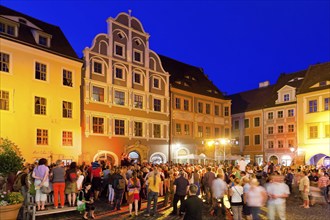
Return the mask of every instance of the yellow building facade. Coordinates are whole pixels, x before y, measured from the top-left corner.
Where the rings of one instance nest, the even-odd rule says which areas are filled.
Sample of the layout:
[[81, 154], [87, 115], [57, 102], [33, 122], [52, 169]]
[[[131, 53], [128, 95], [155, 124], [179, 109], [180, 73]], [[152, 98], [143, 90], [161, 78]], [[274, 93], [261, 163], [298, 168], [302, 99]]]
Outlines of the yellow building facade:
[[0, 33], [0, 54], [1, 58], [0, 77], [0, 134], [2, 138], [7, 138], [16, 143], [27, 162], [33, 162], [41, 158], [46, 158], [50, 162], [54, 162], [59, 158], [66, 162], [77, 161], [78, 156], [81, 152], [80, 103], [80, 83], [82, 62], [78, 58], [69, 43], [65, 43], [65, 50], [58, 48], [58, 41], [67, 41], [62, 32], [58, 28], [9, 9], [1, 7], [0, 23], [3, 28]]

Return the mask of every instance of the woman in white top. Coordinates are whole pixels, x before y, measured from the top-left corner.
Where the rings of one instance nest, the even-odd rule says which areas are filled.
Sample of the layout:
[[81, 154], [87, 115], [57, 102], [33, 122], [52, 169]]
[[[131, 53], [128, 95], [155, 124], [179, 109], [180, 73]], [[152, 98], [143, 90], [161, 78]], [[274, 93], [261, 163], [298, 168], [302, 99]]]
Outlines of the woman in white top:
[[233, 214], [233, 219], [236, 220], [242, 220], [243, 199], [243, 188], [240, 184], [239, 186], [240, 180], [239, 178], [235, 178], [234, 182], [234, 186], [231, 187], [229, 191], [229, 194], [231, 198], [230, 205], [231, 203], [231, 207]]
[[246, 195], [247, 203], [250, 208], [252, 215], [253, 220], [259, 220], [260, 218], [259, 219], [260, 208], [265, 205], [265, 203], [267, 200], [267, 194], [265, 188], [261, 186], [259, 186], [259, 184], [258, 180], [254, 178], [255, 179], [251, 179], [250, 184], [250, 188], [248, 191]]

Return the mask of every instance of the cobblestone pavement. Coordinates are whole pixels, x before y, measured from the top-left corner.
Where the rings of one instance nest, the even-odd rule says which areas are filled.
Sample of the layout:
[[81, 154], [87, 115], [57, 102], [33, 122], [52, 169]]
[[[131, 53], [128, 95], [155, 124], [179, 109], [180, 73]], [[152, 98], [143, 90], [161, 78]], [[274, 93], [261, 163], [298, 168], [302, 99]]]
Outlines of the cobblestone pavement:
[[[163, 208], [163, 197], [159, 197], [158, 210], [159, 214], [149, 217], [144, 217], [143, 215], [146, 208], [146, 202], [143, 202], [141, 211], [138, 216], [129, 217], [128, 206], [126, 205], [122, 206], [120, 211], [110, 211], [110, 206], [103, 200], [96, 202], [96, 210], [95, 214], [97, 219], [101, 219], [103, 220], [108, 219], [133, 220], [143, 220], [141, 219], [154, 220], [158, 219], [161, 220], [178, 220], [183, 218], [179, 216], [174, 216], [170, 215], [173, 209], [169, 206]], [[297, 197], [291, 195], [287, 200], [287, 220], [300, 220], [304, 219], [313, 220], [328, 220], [330, 215], [330, 204], [317, 204], [309, 209], [305, 209], [300, 207], [302, 201]], [[37, 220], [45, 219], [50, 220], [82, 220], [82, 215], [77, 212], [69, 212], [67, 213], [59, 214], [41, 217], [37, 217]], [[210, 207], [204, 203], [203, 214], [203, 220], [209, 220], [222, 219], [219, 217], [214, 217], [209, 214]], [[263, 206], [260, 217], [263, 220], [267, 219], [267, 208]], [[233, 220], [228, 210], [227, 216], [227, 220]]]

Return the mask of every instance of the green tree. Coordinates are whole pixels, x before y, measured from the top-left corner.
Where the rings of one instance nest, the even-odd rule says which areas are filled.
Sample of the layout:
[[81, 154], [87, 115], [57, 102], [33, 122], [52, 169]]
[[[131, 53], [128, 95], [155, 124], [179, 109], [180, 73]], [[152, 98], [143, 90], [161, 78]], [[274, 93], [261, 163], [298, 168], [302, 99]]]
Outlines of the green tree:
[[21, 169], [22, 169], [24, 161], [25, 161], [24, 158], [19, 155], [19, 152], [17, 146], [12, 142], [10, 140], [1, 138], [0, 141], [0, 175], [6, 177], [11, 173], [15, 173], [15, 174]]

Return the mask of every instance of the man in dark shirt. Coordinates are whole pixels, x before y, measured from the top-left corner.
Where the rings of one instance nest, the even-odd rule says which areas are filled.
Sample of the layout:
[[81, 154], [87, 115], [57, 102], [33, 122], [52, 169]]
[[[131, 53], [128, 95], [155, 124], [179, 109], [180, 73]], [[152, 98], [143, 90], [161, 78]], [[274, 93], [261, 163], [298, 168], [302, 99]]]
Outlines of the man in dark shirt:
[[189, 196], [187, 200], [185, 200], [182, 206], [182, 211], [186, 213], [185, 214], [183, 220], [202, 220], [202, 215], [203, 203], [202, 201], [196, 194], [198, 190], [198, 187], [194, 184], [190, 184], [189, 189]]
[[[184, 177], [184, 171], [180, 169], [179, 176], [174, 182], [174, 190], [173, 209], [173, 213], [172, 211], [171, 215], [177, 215], [177, 204], [180, 199], [180, 204], [182, 204], [183, 204], [185, 196], [186, 196], [189, 184], [188, 180]], [[180, 207], [180, 216], [181, 214], [182, 205]]]
[[204, 174], [203, 183], [206, 196], [206, 201], [208, 204], [212, 204], [212, 194], [211, 189], [213, 180], [216, 178], [214, 173], [211, 171], [211, 167], [207, 167], [207, 172]]

